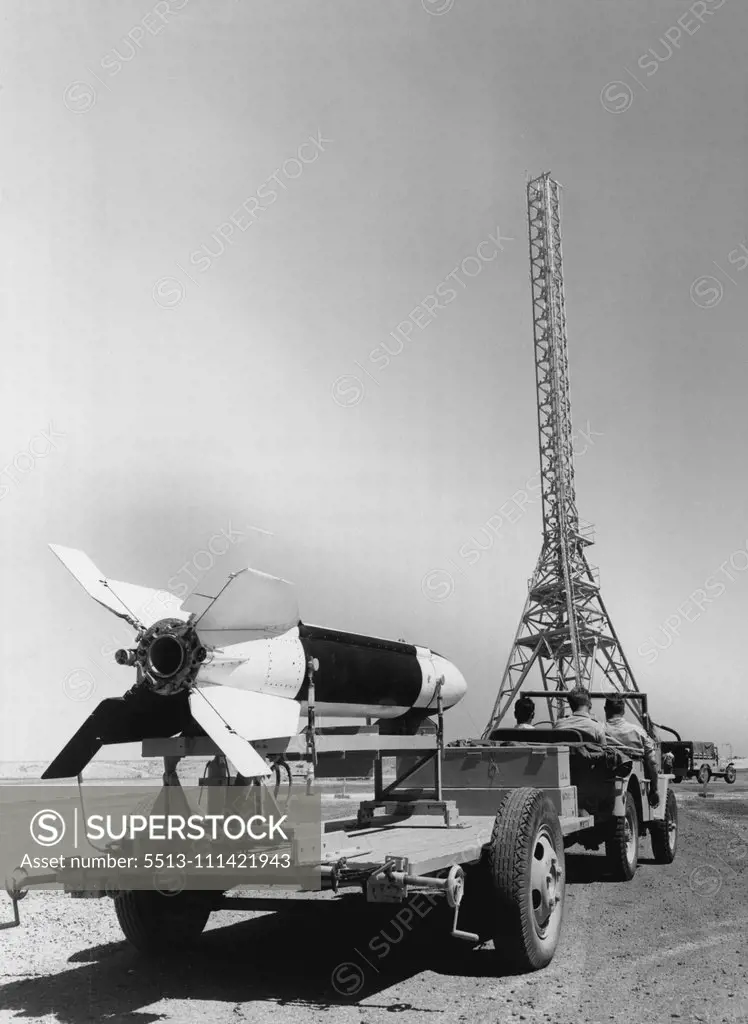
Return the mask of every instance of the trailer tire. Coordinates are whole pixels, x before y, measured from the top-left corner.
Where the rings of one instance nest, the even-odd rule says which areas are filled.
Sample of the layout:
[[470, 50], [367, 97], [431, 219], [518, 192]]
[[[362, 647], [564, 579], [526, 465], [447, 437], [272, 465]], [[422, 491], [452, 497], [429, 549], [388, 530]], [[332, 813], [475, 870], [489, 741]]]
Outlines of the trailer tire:
[[609, 835], [606, 841], [606, 855], [608, 864], [615, 879], [619, 881], [628, 881], [632, 879], [636, 871], [638, 860], [639, 838], [639, 820], [636, 804], [630, 789], [626, 796], [625, 812], [623, 816], [614, 818], [611, 824]]
[[699, 769], [697, 775], [697, 779], [700, 784], [707, 784], [711, 777], [711, 770], [709, 766], [705, 764], [702, 764]]
[[653, 854], [655, 862], [659, 864], [668, 864], [673, 862], [676, 853], [678, 834], [678, 817], [676, 797], [672, 790], [668, 789], [666, 801], [664, 819], [651, 822], [650, 831]]
[[539, 789], [521, 788], [512, 791], [504, 799], [496, 816], [488, 851], [488, 868], [491, 896], [492, 935], [496, 952], [502, 961], [521, 971], [537, 970], [547, 965], [553, 957], [559, 938], [563, 913], [565, 886], [565, 861], [563, 837], [556, 809]]
[[118, 892], [114, 899], [115, 914], [126, 938], [139, 952], [167, 952], [188, 947], [194, 943], [202, 932], [210, 914], [210, 905], [199, 893], [183, 892], [170, 895], [148, 890]]
[[726, 784], [732, 784], [736, 783], [737, 771], [733, 764], [729, 764], [725, 770], [724, 776]]

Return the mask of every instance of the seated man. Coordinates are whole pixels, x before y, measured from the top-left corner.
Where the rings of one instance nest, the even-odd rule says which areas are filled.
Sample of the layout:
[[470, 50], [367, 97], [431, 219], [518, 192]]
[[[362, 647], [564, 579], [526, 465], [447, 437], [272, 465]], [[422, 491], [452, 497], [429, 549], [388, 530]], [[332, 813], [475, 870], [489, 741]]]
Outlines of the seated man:
[[[591, 700], [588, 691], [577, 687], [568, 694], [571, 714], [557, 720], [554, 730], [573, 729], [579, 732], [584, 738], [584, 745], [572, 750], [570, 764], [575, 785], [583, 787], [580, 792], [585, 793], [593, 779], [600, 778], [604, 783], [616, 778], [624, 778], [629, 775], [633, 767], [632, 761], [619, 750], [608, 748], [605, 727], [591, 715]], [[597, 798], [592, 790], [592, 795], [588, 791], [585, 796], [593, 801], [584, 805], [586, 810], [594, 811]]]
[[625, 701], [622, 697], [606, 698], [605, 705], [606, 722], [605, 731], [609, 745], [621, 749], [629, 755], [644, 759], [645, 772], [650, 784], [649, 798], [651, 806], [655, 807], [659, 804], [658, 785], [658, 771], [654, 741], [641, 726], [624, 718]]
[[514, 708], [514, 714], [516, 722], [516, 728], [522, 729], [533, 730], [532, 722], [535, 714], [535, 706], [533, 700], [527, 696], [521, 696], [516, 702]]
[[558, 719], [554, 725], [554, 729], [574, 729], [580, 732], [585, 739], [598, 743], [604, 748], [607, 744], [605, 728], [591, 714], [591, 701], [588, 691], [577, 687], [568, 694], [568, 702], [572, 714]]

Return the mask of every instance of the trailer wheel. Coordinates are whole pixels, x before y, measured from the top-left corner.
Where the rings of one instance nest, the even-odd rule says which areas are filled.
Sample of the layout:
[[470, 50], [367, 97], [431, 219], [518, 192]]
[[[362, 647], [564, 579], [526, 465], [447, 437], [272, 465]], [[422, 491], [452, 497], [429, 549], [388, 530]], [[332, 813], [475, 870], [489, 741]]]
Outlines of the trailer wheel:
[[562, 920], [565, 886], [565, 861], [563, 837], [555, 808], [539, 789], [521, 788], [512, 791], [504, 800], [496, 816], [488, 853], [488, 864], [491, 892], [492, 934], [496, 951], [500, 958], [522, 971], [536, 970], [547, 965], [553, 957], [558, 942]]
[[118, 893], [114, 900], [116, 916], [127, 940], [141, 952], [166, 952], [187, 947], [196, 941], [202, 932], [210, 914], [210, 905], [199, 893], [185, 892], [170, 895], [148, 890], [137, 890]]
[[708, 783], [711, 777], [711, 770], [709, 766], [705, 764], [702, 764], [698, 771], [697, 775], [697, 779], [699, 783], [704, 784]]
[[726, 767], [724, 776], [726, 784], [733, 784], [736, 782], [737, 772], [736, 767], [732, 764], [730, 764]]
[[613, 820], [609, 835], [606, 841], [606, 855], [609, 866], [615, 879], [621, 881], [631, 880], [635, 874], [638, 862], [639, 834], [639, 825], [637, 808], [633, 797], [629, 789], [626, 798], [625, 814], [621, 817], [617, 817]]
[[655, 862], [659, 864], [669, 864], [674, 860], [677, 846], [678, 831], [677, 812], [677, 803], [675, 795], [672, 790], [668, 789], [665, 810], [664, 819], [651, 822], [650, 828], [651, 842]]

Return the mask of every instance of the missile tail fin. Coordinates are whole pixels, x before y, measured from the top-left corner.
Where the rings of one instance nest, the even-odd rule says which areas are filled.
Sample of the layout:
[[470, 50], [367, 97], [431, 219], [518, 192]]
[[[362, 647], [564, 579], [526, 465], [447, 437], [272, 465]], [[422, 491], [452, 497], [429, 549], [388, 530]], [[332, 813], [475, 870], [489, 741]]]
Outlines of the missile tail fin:
[[131, 623], [136, 628], [146, 628], [163, 618], [174, 617], [185, 620], [189, 617], [182, 610], [180, 601], [171, 593], [107, 578], [84, 552], [50, 543], [49, 547], [91, 597], [116, 615]]
[[84, 723], [47, 768], [41, 776], [41, 780], [64, 778], [73, 778], [80, 774], [98, 752], [103, 744], [96, 734], [96, 730], [91, 728], [92, 715]]
[[181, 606], [183, 611], [196, 615], [195, 625], [197, 630], [219, 634], [223, 631], [244, 631], [248, 638], [278, 636], [299, 624], [299, 609], [293, 585], [287, 581], [246, 567], [218, 585], [208, 586], [201, 584], [185, 600]]
[[124, 706], [122, 699], [108, 698], [100, 703], [84, 722], [41, 776], [42, 779], [71, 778], [80, 774], [98, 752], [104, 744], [135, 741], [142, 738], [142, 731], [135, 720], [128, 714], [123, 714]]
[[79, 775], [104, 745], [134, 742], [149, 738], [173, 735], [190, 724], [189, 708], [186, 693], [163, 698], [137, 686], [120, 698], [107, 698], [100, 702], [42, 775], [42, 779], [71, 778]]
[[132, 621], [135, 617], [131, 611], [115, 593], [109, 588], [107, 579], [84, 552], [58, 545], [50, 544], [50, 548], [68, 570], [93, 599], [120, 617]]
[[300, 707], [295, 700], [222, 686], [202, 685], [190, 692], [190, 711], [197, 722], [221, 749], [242, 775], [248, 778], [269, 775], [272, 771], [251, 744], [251, 740], [293, 736], [297, 730]]

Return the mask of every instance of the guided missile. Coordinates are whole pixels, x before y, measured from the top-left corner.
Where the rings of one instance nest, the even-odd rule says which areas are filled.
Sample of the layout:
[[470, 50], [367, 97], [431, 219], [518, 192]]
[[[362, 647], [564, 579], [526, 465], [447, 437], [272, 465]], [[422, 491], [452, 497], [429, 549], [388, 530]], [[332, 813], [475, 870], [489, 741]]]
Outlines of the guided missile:
[[425, 647], [301, 623], [292, 583], [248, 568], [232, 574], [218, 587], [196, 589], [181, 602], [174, 594], [105, 578], [84, 552], [51, 544], [51, 549], [83, 587], [98, 602], [129, 623], [135, 632], [135, 647], [116, 651], [116, 662], [136, 668], [136, 683], [123, 697], [103, 699], [43, 774], [42, 779], [75, 777], [104, 745], [177, 735], [209, 735], [242, 775], [248, 778], [268, 775], [272, 772], [251, 741], [291, 737], [298, 732], [300, 714], [308, 710], [310, 664], [314, 664], [314, 709], [319, 716], [376, 718], [401, 731], [412, 731], [437, 709], [438, 694], [445, 710], [455, 705], [467, 691], [464, 677], [452, 663]]

